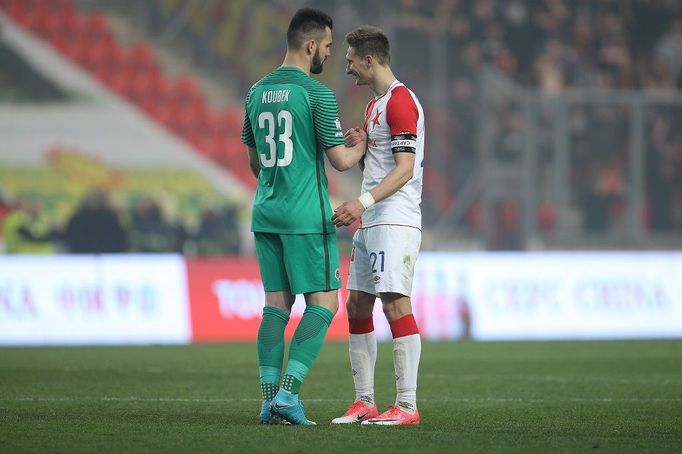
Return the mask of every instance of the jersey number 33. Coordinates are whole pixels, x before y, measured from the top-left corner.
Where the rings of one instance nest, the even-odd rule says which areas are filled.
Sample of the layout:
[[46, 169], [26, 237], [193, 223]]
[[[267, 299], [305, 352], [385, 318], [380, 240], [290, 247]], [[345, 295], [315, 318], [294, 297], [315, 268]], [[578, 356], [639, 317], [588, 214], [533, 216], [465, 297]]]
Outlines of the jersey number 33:
[[[283, 167], [290, 165], [293, 157], [293, 143], [291, 139], [293, 131], [292, 129], [293, 121], [291, 113], [286, 110], [282, 110], [277, 113], [276, 120], [273, 113], [266, 111], [261, 113], [258, 117], [258, 127], [265, 130], [265, 140], [268, 148], [265, 152], [259, 153], [261, 167], [268, 168], [276, 166]], [[277, 158], [277, 141], [282, 142], [284, 147], [282, 157]], [[275, 139], [277, 130], [281, 131]]]

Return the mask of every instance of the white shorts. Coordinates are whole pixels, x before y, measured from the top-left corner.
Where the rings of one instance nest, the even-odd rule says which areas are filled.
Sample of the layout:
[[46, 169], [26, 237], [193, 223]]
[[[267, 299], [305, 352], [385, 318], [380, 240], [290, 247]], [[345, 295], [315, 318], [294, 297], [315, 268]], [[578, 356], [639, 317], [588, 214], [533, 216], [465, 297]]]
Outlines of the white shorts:
[[357, 290], [376, 295], [387, 292], [397, 293], [407, 296], [411, 294], [415, 265], [421, 242], [421, 231], [413, 227], [390, 225], [379, 225], [357, 230], [354, 235], [348, 283], [348, 290]]

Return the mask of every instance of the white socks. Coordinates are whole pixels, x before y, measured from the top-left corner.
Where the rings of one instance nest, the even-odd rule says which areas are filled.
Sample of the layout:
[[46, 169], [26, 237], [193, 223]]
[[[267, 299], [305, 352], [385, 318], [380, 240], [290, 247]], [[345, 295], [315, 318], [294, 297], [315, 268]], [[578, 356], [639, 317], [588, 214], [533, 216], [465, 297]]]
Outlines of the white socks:
[[377, 343], [374, 331], [364, 334], [349, 334], [349, 351], [355, 389], [356, 394], [355, 401], [361, 401], [370, 407], [374, 406], [374, 372], [377, 355]]
[[[419, 334], [414, 334], [393, 339], [393, 354], [396, 382], [397, 397], [395, 403], [404, 410], [413, 413], [416, 409], [416, 400], [417, 380], [421, 349], [421, 339]], [[374, 372], [377, 355], [377, 343], [374, 331], [364, 334], [349, 334], [349, 352], [356, 394], [355, 401], [361, 401], [369, 406], [374, 406]]]
[[417, 379], [421, 348], [421, 341], [419, 333], [405, 336], [393, 339], [393, 351], [397, 393], [396, 402], [403, 410], [413, 413], [416, 409], [416, 399]]

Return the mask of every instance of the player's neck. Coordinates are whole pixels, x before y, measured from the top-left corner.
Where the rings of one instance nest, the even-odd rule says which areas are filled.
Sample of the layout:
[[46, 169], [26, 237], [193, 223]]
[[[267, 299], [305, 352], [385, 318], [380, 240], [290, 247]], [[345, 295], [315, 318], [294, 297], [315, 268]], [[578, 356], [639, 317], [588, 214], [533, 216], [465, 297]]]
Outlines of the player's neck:
[[308, 75], [310, 75], [310, 64], [309, 60], [296, 53], [294, 53], [287, 51], [285, 57], [281, 66], [294, 67], [298, 68], [305, 72]]
[[380, 67], [377, 71], [373, 80], [370, 85], [370, 87], [374, 94], [378, 97], [385, 95], [390, 87], [396, 79], [396, 78], [389, 67]]

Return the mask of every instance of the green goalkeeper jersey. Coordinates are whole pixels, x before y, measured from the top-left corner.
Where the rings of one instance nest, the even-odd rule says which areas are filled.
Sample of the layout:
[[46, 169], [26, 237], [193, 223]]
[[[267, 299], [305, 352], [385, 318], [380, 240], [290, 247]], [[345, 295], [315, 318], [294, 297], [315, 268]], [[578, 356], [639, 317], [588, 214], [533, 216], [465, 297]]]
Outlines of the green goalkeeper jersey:
[[344, 143], [339, 118], [337, 101], [333, 92], [298, 68], [290, 67], [280, 67], [267, 75], [251, 87], [246, 98], [246, 114], [242, 134], [242, 142], [258, 151], [260, 170], [253, 208], [251, 228], [253, 232], [292, 234], [327, 233], [334, 231], [328, 193], [328, 185], [324, 164], [325, 149]]

